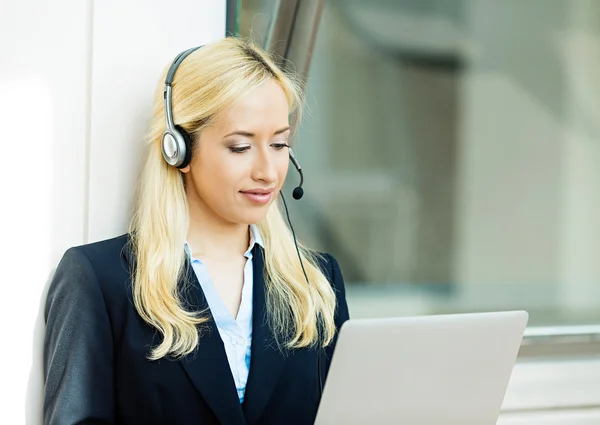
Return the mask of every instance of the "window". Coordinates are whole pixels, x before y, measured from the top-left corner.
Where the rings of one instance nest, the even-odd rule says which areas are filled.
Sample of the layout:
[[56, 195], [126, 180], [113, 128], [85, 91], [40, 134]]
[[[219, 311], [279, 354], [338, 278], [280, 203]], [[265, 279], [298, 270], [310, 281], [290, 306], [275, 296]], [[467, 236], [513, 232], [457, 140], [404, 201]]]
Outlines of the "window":
[[[541, 0], [493, 2], [433, 0], [329, 0], [323, 7], [307, 81], [307, 116], [297, 134], [295, 150], [306, 174], [306, 196], [292, 207], [292, 219], [301, 238], [312, 247], [336, 254], [348, 283], [349, 302], [355, 316], [399, 315], [523, 308], [530, 312], [532, 325], [582, 324], [600, 322], [600, 128], [594, 118], [600, 109], [598, 92], [600, 5], [592, 1]], [[286, 45], [284, 40], [267, 40], [269, 31], [281, 18], [282, 1], [242, 1], [240, 35]], [[290, 10], [304, 2], [284, 3]], [[290, 189], [298, 178], [290, 175]]]
[[[499, 424], [529, 423], [586, 424], [600, 421], [599, 389], [600, 359], [600, 253], [600, 124], [600, 3], [593, 0], [507, 0], [500, 2], [465, 0], [244, 0], [238, 11], [240, 34], [289, 59], [307, 81], [307, 114], [295, 138], [295, 150], [305, 172], [305, 198], [291, 204], [292, 221], [300, 238], [311, 247], [333, 253], [341, 264], [347, 283], [348, 301], [353, 317], [396, 316], [515, 309], [526, 309], [530, 314], [530, 324], [511, 380]], [[291, 166], [286, 194], [294, 188], [298, 178]]]

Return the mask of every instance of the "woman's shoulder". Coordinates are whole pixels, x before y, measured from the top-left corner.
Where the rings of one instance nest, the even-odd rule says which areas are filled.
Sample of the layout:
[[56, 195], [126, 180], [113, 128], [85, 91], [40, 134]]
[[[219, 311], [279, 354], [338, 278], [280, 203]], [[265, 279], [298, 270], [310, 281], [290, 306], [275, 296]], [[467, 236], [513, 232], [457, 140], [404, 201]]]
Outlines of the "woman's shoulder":
[[94, 242], [71, 247], [64, 253], [62, 261], [68, 260], [75, 261], [89, 261], [94, 268], [104, 269], [107, 266], [111, 266], [123, 261], [127, 262], [131, 260], [130, 247], [129, 249], [130, 239], [129, 233], [114, 237]]
[[349, 319], [349, 314], [346, 296], [346, 290], [341, 268], [336, 258], [331, 254], [324, 252], [317, 252], [317, 259], [323, 272], [330, 283], [335, 293], [337, 306], [335, 316], [336, 327], [339, 329], [345, 321]]
[[345, 294], [344, 281], [342, 273], [341, 268], [337, 260], [332, 254], [325, 252], [316, 252], [315, 257], [322, 271], [332, 286], [336, 293], [343, 292]]
[[325, 273], [330, 277], [333, 277], [333, 273], [341, 268], [336, 258], [331, 254], [327, 252], [316, 252], [315, 258], [316, 258], [321, 269]]
[[128, 279], [130, 272], [129, 263], [131, 259], [128, 246], [130, 239], [128, 233], [116, 237], [82, 245], [74, 246], [66, 250], [56, 269], [52, 286], [67, 287], [71, 290], [80, 291], [90, 286], [98, 286], [105, 295], [115, 289], [122, 289], [124, 281]]
[[130, 238], [129, 234], [125, 234], [115, 237], [81, 245], [71, 247], [67, 252], [71, 251], [75, 251], [80, 254], [87, 256], [91, 262], [98, 262], [117, 261], [126, 253]]

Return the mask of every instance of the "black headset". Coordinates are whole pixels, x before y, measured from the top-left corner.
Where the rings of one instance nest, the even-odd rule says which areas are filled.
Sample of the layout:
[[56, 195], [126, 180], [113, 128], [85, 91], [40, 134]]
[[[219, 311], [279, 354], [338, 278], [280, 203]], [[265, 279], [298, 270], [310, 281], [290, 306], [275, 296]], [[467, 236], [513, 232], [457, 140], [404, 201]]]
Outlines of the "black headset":
[[[180, 169], [185, 167], [190, 164], [192, 153], [192, 140], [189, 134], [181, 127], [174, 124], [172, 109], [172, 84], [176, 70], [186, 57], [203, 46], [197, 46], [184, 51], [176, 56], [166, 75], [164, 93], [164, 98], [166, 127], [162, 137], [162, 142], [161, 146], [164, 159], [170, 165]], [[300, 184], [293, 190], [292, 195], [294, 199], [298, 200], [302, 198], [304, 193], [302, 187], [304, 180], [302, 169], [294, 154], [293, 150], [289, 148], [289, 158], [299, 174], [300, 178]], [[296, 235], [291, 222], [286, 201], [282, 193], [281, 193], [286, 215], [292, 234], [297, 253], [305, 279], [308, 285], [310, 284], [297, 243]], [[318, 369], [319, 399], [322, 397], [323, 388], [321, 358], [322, 347], [318, 346]], [[321, 335], [320, 322], [318, 319], [319, 331]]]

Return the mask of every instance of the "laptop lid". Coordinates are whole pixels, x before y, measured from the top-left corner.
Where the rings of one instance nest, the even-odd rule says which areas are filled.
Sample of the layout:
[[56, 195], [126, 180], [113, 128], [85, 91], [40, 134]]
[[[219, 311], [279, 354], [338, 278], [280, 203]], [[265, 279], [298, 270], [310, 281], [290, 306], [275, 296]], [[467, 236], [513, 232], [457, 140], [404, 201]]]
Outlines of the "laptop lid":
[[317, 415], [315, 425], [343, 424], [348, 425], [380, 424], [491, 425], [496, 423], [529, 316], [525, 311], [514, 311], [396, 318], [349, 320], [342, 326]]

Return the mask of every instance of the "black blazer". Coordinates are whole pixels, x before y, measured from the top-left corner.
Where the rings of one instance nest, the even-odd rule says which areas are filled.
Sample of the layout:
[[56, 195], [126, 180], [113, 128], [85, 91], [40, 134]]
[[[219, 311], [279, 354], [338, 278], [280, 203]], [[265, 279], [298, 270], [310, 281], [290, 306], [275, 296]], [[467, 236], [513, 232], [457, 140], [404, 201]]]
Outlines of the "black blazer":
[[[51, 282], [45, 308], [46, 329], [44, 347], [44, 423], [51, 425], [91, 424], [166, 425], [248, 424], [307, 425], [314, 422], [319, 401], [317, 350], [306, 348], [283, 353], [273, 346], [272, 334], [265, 322], [264, 262], [262, 248], [256, 244], [254, 249], [253, 328], [250, 370], [243, 405], [239, 401], [223, 344], [212, 316], [208, 324], [208, 331], [202, 333], [197, 352], [179, 360], [147, 361], [148, 350], [160, 341], [157, 332], [144, 322], [133, 307], [130, 282], [130, 266], [135, 260], [125, 247], [129, 237], [125, 235], [112, 239], [69, 249], [64, 255]], [[336, 325], [338, 329], [349, 316], [343, 280], [338, 263], [332, 256], [326, 255], [321, 267], [337, 293]], [[194, 284], [182, 293], [187, 306], [198, 311], [209, 308], [192, 268], [188, 264], [187, 277]], [[321, 362], [322, 378], [326, 377], [334, 345], [324, 351]]]

